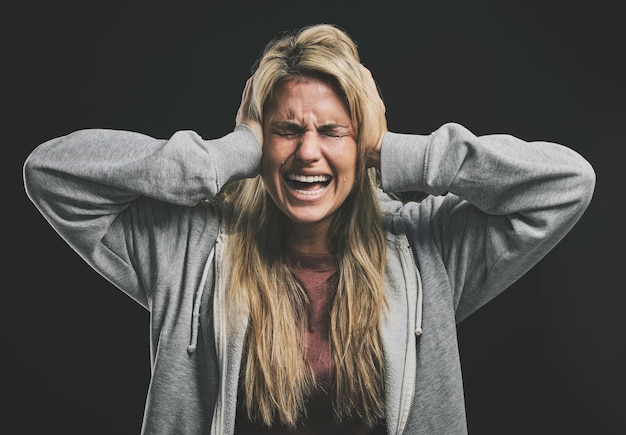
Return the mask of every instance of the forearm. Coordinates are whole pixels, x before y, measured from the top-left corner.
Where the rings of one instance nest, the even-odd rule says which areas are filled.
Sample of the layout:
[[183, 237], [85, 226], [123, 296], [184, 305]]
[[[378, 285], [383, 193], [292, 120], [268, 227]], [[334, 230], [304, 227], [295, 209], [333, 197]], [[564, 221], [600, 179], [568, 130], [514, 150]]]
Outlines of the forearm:
[[119, 196], [119, 200], [123, 202], [134, 196], [142, 195], [181, 205], [193, 205], [203, 199], [215, 195], [225, 183], [232, 179], [248, 177], [256, 175], [260, 161], [260, 150], [249, 131], [244, 127], [239, 127], [236, 131], [220, 139], [204, 140], [194, 133], [187, 131], [176, 132], [169, 140], [155, 139], [138, 133], [108, 130], [82, 130], [47, 142], [36, 148], [26, 161], [24, 170], [27, 191], [31, 198], [45, 200], [44, 196], [50, 190], [63, 190], [65, 180], [72, 180], [84, 183], [84, 194], [99, 194], [107, 196]]
[[509, 135], [476, 136], [458, 124], [446, 124], [431, 134], [424, 136], [387, 133], [383, 142], [381, 168], [383, 188], [388, 191], [420, 191], [434, 195], [440, 195], [450, 192], [468, 201], [486, 213], [502, 215], [548, 208], [557, 208], [563, 205], [580, 204], [583, 209], [588, 203], [594, 190], [595, 174], [589, 163], [571, 149], [549, 142], [526, 142]]
[[89, 244], [102, 238], [117, 215], [139, 196], [143, 196], [178, 205], [191, 206], [218, 193], [223, 185], [232, 180], [256, 175], [259, 170], [261, 151], [253, 135], [244, 127], [238, 127], [236, 131], [220, 139], [205, 141], [193, 132], [178, 132], [168, 140], [159, 140], [136, 133], [108, 130], [86, 130], [48, 141], [35, 149], [24, 165], [25, 184], [28, 195], [49, 222], [71, 243]]

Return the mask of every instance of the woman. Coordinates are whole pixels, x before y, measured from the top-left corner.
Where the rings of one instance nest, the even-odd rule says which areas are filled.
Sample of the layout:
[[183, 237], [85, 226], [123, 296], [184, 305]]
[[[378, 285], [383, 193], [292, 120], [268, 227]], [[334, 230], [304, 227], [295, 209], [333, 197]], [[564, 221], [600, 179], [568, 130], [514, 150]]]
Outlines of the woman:
[[[106, 130], [79, 131], [40, 145], [25, 162], [26, 192], [53, 227], [92, 267], [151, 312], [151, 376], [142, 433], [449, 434], [467, 434], [455, 325], [518, 279], [560, 241], [585, 211], [594, 190], [595, 175], [589, 164], [572, 150], [552, 143], [523, 141], [507, 135], [477, 137], [458, 124], [446, 124], [427, 136], [387, 132], [384, 106], [369, 71], [361, 65], [356, 47], [346, 32], [330, 25], [316, 25], [281, 37], [267, 46], [245, 88], [234, 131], [221, 139], [205, 140], [189, 130], [175, 133], [169, 140], [158, 140], [136, 133]], [[400, 201], [384, 193], [418, 191], [429, 195], [420, 202]]]

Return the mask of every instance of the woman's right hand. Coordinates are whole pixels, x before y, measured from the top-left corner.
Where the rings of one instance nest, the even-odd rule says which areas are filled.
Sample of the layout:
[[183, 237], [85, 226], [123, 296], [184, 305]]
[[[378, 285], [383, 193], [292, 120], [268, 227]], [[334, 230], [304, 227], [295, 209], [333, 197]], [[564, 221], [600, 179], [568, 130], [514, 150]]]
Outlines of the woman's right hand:
[[251, 115], [250, 106], [252, 90], [253, 75], [247, 79], [242, 95], [241, 102], [236, 115], [235, 124], [236, 126], [242, 124], [246, 125], [252, 131], [261, 147], [263, 146], [263, 129], [261, 124], [255, 117]]

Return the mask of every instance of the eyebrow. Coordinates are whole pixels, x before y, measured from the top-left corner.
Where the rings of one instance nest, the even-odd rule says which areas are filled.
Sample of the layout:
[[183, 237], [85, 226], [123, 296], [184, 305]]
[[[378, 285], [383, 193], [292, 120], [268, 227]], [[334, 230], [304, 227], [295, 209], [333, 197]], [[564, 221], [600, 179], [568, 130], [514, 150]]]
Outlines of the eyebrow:
[[301, 125], [296, 122], [292, 121], [272, 121], [270, 124], [271, 127], [274, 127], [284, 129], [304, 129]]
[[[294, 121], [272, 121], [270, 125], [275, 128], [296, 130], [299, 131], [304, 130], [304, 127], [300, 124]], [[351, 127], [334, 123], [326, 123], [318, 126], [318, 131], [322, 132], [326, 132], [340, 130], [349, 130]]]

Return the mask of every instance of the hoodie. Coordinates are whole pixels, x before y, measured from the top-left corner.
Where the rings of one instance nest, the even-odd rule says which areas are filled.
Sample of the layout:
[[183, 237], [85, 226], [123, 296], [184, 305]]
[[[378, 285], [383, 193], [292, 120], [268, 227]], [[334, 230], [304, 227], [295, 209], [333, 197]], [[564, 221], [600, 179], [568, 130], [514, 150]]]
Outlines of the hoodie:
[[[226, 183], [260, 174], [261, 149], [250, 130], [242, 124], [222, 138], [207, 140], [190, 131], [178, 131], [165, 141], [134, 132], [110, 130], [82, 130], [49, 141], [37, 147], [26, 160], [24, 170], [26, 192], [41, 213], [64, 240], [101, 275], [150, 312], [150, 342], [151, 374], [142, 427], [142, 434], [232, 434], [234, 427], [238, 381], [247, 314], [227, 323], [224, 300], [229, 270], [224, 254], [228, 239], [219, 202], [210, 201]], [[387, 132], [383, 139], [380, 168], [382, 189], [379, 194], [387, 236], [387, 259], [384, 288], [390, 310], [384, 312], [381, 328], [385, 360], [385, 404], [388, 434], [464, 434], [468, 433], [455, 325], [507, 288], [549, 252], [578, 221], [592, 198], [596, 177], [589, 163], [573, 150], [554, 143], [524, 141], [509, 135], [476, 136], [459, 124], [449, 123], [426, 135]], [[421, 191], [427, 196], [419, 202], [394, 200], [387, 192]]]

